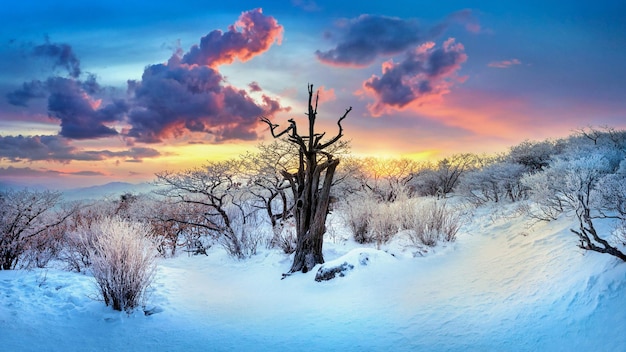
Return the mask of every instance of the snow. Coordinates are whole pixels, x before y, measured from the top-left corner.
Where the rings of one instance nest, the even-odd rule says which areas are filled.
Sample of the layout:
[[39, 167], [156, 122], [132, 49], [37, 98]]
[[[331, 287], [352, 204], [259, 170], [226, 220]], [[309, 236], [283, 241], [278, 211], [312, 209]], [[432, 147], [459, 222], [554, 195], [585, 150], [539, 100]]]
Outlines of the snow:
[[[383, 249], [393, 255], [343, 239], [348, 231], [335, 224], [333, 239], [325, 241], [326, 265], [352, 263], [355, 269], [330, 281], [315, 282], [315, 271], [282, 279], [280, 275], [289, 269], [292, 259], [276, 250], [264, 249], [247, 261], [232, 260], [220, 248], [212, 247], [206, 256], [184, 256], [161, 260], [146, 308], [154, 314], [146, 315], [140, 310], [132, 314], [115, 312], [96, 299], [98, 292], [93, 277], [51, 269], [24, 271], [0, 271], [0, 339], [2, 351], [183, 351], [200, 350], [223, 351], [306, 351], [316, 350], [357, 351], [540, 351], [619, 351], [626, 343], [626, 265], [611, 256], [582, 251], [576, 247], [576, 236], [569, 231], [573, 221], [566, 218], [548, 223], [532, 223], [517, 212], [515, 205], [473, 209], [472, 221], [462, 228], [455, 243], [439, 246], [422, 257], [413, 255], [415, 250], [395, 242]], [[369, 265], [359, 264], [365, 255]]]

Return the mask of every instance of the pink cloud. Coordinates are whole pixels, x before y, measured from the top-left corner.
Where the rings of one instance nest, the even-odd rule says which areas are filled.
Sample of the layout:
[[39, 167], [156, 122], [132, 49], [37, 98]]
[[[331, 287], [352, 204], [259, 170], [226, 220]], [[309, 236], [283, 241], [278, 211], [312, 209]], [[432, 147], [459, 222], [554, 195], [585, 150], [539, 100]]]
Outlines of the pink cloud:
[[229, 26], [227, 31], [214, 30], [202, 38], [199, 45], [195, 45], [180, 59], [183, 64], [194, 65], [206, 65], [214, 68], [222, 64], [230, 64], [236, 59], [244, 62], [268, 50], [273, 43], [281, 44], [283, 28], [273, 17], [263, 15], [261, 8], [243, 12], [235, 24]]
[[319, 96], [319, 102], [322, 103], [336, 100], [336, 97], [334, 88], [332, 88], [327, 90], [324, 86], [320, 86], [318, 90]]
[[489, 62], [488, 67], [499, 68], [508, 68], [515, 65], [520, 65], [521, 61], [517, 59], [513, 58], [515, 59]]
[[434, 42], [428, 42], [419, 46], [414, 50], [408, 53], [403, 61], [396, 63], [391, 60], [382, 64], [383, 75], [379, 76], [374, 75], [363, 83], [363, 90], [357, 94], [365, 94], [374, 97], [375, 101], [368, 105], [368, 109], [373, 116], [377, 116], [397, 110], [401, 110], [410, 105], [420, 105], [426, 102], [439, 99], [450, 91], [453, 85], [464, 81], [463, 77], [457, 76], [456, 72], [467, 59], [463, 45], [455, 42], [454, 38], [448, 38], [440, 48], [436, 48]]

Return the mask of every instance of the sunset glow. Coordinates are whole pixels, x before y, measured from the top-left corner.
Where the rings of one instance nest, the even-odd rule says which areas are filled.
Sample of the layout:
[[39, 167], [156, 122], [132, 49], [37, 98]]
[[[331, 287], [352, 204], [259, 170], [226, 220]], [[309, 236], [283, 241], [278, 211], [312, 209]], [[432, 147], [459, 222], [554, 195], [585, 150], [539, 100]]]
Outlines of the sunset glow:
[[340, 3], [322, 0], [261, 3], [234, 1], [218, 5], [183, 1], [173, 9], [170, 3], [155, 1], [147, 10], [141, 1], [67, 1], [63, 6], [27, 0], [5, 5], [0, 16], [0, 60], [4, 71], [0, 80], [0, 184], [43, 185], [61, 188], [100, 184], [115, 181], [140, 182], [153, 180], [155, 172], [190, 168], [211, 160], [234, 158], [272, 139], [259, 117], [267, 116], [280, 125], [290, 118], [304, 118], [308, 82], [319, 90], [319, 127], [334, 134], [337, 119], [351, 106], [353, 110], [343, 124], [354, 156], [435, 160], [456, 153], [497, 153], [523, 141], [565, 137], [575, 129], [591, 125], [626, 128], [626, 87], [623, 83], [626, 28], [619, 15], [626, 10], [620, 1], [574, 2], [565, 7], [540, 3], [505, 4], [497, 1], [468, 2], [462, 7], [401, 1], [388, 4], [349, 1]]

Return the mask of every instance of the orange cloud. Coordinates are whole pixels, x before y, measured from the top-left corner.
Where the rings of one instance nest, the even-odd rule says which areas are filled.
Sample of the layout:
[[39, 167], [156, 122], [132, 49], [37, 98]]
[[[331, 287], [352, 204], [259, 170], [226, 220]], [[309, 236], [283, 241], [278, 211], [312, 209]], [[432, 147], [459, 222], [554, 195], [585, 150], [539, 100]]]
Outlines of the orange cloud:
[[236, 58], [244, 62], [268, 50], [274, 42], [280, 45], [282, 41], [283, 27], [273, 17], [263, 15], [261, 7], [250, 11], [243, 12], [235, 24], [228, 27], [228, 31], [224, 33], [220, 30], [214, 30], [202, 38], [199, 45], [194, 45], [181, 59], [182, 63], [190, 65], [206, 65], [214, 68], [222, 64], [231, 64]]
[[322, 103], [336, 100], [336, 97], [334, 88], [329, 89], [327, 90], [324, 86], [320, 86], [318, 90], [319, 98], [319, 102]]
[[456, 72], [467, 59], [463, 45], [455, 42], [455, 38], [448, 38], [440, 48], [436, 48], [435, 43], [431, 42], [424, 43], [408, 53], [403, 61], [396, 63], [390, 60], [382, 64], [382, 76], [374, 75], [363, 83], [363, 91], [359, 91], [356, 95], [361, 95], [365, 92], [376, 100], [367, 106], [372, 116], [379, 116], [400, 110], [404, 110], [407, 106], [416, 104], [421, 105], [428, 102], [439, 101], [443, 95], [448, 94], [452, 86], [457, 83], [463, 82], [466, 78], [457, 76]]

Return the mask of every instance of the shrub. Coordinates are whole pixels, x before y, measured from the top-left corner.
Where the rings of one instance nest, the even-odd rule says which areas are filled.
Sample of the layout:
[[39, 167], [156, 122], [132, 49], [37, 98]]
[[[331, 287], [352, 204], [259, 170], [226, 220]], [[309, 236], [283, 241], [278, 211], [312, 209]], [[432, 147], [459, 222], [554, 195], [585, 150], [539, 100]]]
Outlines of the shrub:
[[406, 202], [404, 200], [393, 203], [383, 202], [376, 201], [374, 197], [370, 196], [368, 197], [353, 199], [351, 202], [344, 204], [343, 213], [345, 220], [352, 232], [354, 240], [358, 243], [362, 244], [369, 243], [375, 243], [379, 246], [388, 242], [398, 231], [398, 215], [396, 211], [398, 204]]
[[345, 217], [346, 222], [351, 230], [355, 241], [361, 244], [372, 242], [369, 229], [370, 221], [373, 212], [372, 205], [366, 200], [362, 201], [358, 201], [346, 203], [344, 209], [343, 214]]
[[94, 240], [90, 255], [92, 266], [93, 275], [100, 289], [104, 301], [107, 306], [111, 306], [115, 310], [128, 312], [139, 306], [145, 297], [146, 290], [151, 283], [156, 270], [155, 251], [149, 237], [149, 233], [141, 223], [124, 220], [118, 217], [105, 218], [91, 226], [91, 230]]
[[434, 200], [416, 207], [412, 211], [413, 217], [405, 222], [409, 234], [409, 238], [415, 246], [420, 247], [424, 245], [432, 247], [436, 245], [440, 240], [447, 242], [452, 242], [456, 240], [456, 236], [460, 228], [461, 222], [460, 214], [450, 209], [445, 202], [438, 202]]
[[[63, 209], [55, 210], [61, 198], [61, 194], [57, 192], [43, 191], [30, 191], [25, 189], [20, 191], [7, 190], [0, 192], [0, 270], [8, 270], [15, 269], [25, 254], [31, 257], [39, 252], [43, 253], [49, 249], [47, 245], [48, 241], [41, 241], [43, 237], [51, 234], [53, 229], [63, 223], [74, 209]], [[43, 261], [48, 261], [42, 257]]]

